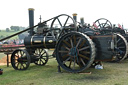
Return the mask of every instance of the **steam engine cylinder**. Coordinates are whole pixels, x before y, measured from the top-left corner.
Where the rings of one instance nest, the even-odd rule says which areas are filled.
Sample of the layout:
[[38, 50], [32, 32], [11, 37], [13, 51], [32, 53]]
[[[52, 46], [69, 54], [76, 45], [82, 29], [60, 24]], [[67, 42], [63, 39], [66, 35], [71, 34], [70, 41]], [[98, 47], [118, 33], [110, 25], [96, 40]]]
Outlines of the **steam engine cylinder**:
[[55, 48], [56, 42], [56, 40], [51, 36], [35, 35], [33, 36], [29, 36], [25, 37], [24, 42], [24, 43], [27, 49], [28, 48], [47, 48], [47, 49], [51, 48]]

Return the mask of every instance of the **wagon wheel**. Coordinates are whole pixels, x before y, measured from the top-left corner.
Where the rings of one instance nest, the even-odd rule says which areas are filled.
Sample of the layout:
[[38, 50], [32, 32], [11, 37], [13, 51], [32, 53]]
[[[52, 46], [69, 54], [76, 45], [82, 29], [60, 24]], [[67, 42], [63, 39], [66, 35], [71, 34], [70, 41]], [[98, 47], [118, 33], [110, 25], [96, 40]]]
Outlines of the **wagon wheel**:
[[48, 62], [48, 58], [49, 56], [46, 50], [41, 48], [37, 48], [35, 51], [34, 55], [36, 58], [35, 62], [33, 62], [37, 65], [42, 66], [44, 65]]
[[111, 28], [112, 28], [112, 25], [110, 21], [104, 18], [101, 18], [99, 19], [94, 22], [97, 27], [97, 29], [101, 29], [106, 28], [104, 29]]
[[30, 57], [27, 51], [22, 49], [18, 49], [16, 50], [12, 53], [11, 60], [12, 67], [17, 70], [25, 70], [29, 67], [31, 59], [30, 61]]
[[116, 58], [117, 56], [116, 60], [113, 61], [115, 62], [119, 62], [123, 60], [127, 57], [128, 52], [127, 41], [122, 35], [118, 34], [116, 34], [115, 41], [116, 45], [114, 50], [116, 53]]
[[88, 68], [93, 63], [95, 56], [95, 48], [94, 44], [90, 38], [86, 35], [82, 33], [78, 32], [70, 32], [72, 33], [68, 33], [61, 37], [57, 44], [56, 49], [56, 58], [58, 63], [61, 67], [67, 71], [72, 72], [80, 72]]
[[65, 14], [61, 14], [63, 15], [60, 15], [54, 18], [54, 20], [53, 20], [50, 28], [51, 30], [51, 35], [56, 39], [58, 39], [58, 37], [66, 32], [64, 29], [74, 30], [78, 30], [76, 28], [76, 24], [74, 20], [71, 16]]

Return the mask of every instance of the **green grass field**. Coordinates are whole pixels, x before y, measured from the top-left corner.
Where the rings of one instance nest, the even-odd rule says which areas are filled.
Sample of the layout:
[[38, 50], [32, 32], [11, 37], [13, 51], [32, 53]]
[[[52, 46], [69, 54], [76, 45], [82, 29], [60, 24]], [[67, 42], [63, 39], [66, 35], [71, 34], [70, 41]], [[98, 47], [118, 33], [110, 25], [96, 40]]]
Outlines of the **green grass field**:
[[[92, 68], [90, 68], [81, 73], [69, 73], [62, 69], [62, 73], [58, 73], [57, 66], [58, 65], [56, 60], [55, 58], [53, 59], [49, 59], [48, 63], [44, 66], [37, 66], [34, 64], [30, 64], [30, 66], [27, 70], [23, 71], [18, 71], [13, 69], [11, 65], [8, 67], [5, 66], [7, 65], [1, 66], [0, 66], [4, 71], [3, 75], [0, 75], [0, 85], [128, 85], [128, 60], [126, 60], [121, 63], [113, 63], [105, 62], [103, 63], [104, 67], [104, 69], [103, 70], [99, 70]], [[0, 35], [10, 35], [14, 33], [12, 33], [6, 34], [6, 32], [0, 32]], [[1, 57], [5, 55], [4, 54], [0, 54], [0, 58], [3, 58]], [[87, 74], [86, 72], [91, 72], [91, 74]]]
[[[4, 36], [5, 37], [9, 36], [18, 32], [17, 30], [17, 32], [13, 31], [5, 32], [7, 31], [3, 30], [0, 32], [0, 36]], [[17, 36], [13, 37], [9, 39], [17, 39], [19, 37]]]
[[[0, 85], [127, 85], [128, 83], [127, 78], [128, 80], [128, 60], [124, 61], [121, 63], [108, 63], [110, 62], [103, 63], [104, 67], [104, 69], [100, 70], [92, 68], [90, 68], [86, 70], [82, 73], [69, 73], [62, 69], [62, 73], [58, 73], [57, 70], [57, 63], [55, 59], [54, 57], [54, 59], [50, 59], [48, 63], [44, 66], [37, 66], [33, 64], [31, 64], [29, 68], [27, 70], [23, 71], [19, 71], [15, 70], [10, 66], [8, 67], [4, 66], [0, 66], [4, 71], [3, 75], [0, 75]], [[86, 74], [86, 72], [91, 72], [91, 74]]]

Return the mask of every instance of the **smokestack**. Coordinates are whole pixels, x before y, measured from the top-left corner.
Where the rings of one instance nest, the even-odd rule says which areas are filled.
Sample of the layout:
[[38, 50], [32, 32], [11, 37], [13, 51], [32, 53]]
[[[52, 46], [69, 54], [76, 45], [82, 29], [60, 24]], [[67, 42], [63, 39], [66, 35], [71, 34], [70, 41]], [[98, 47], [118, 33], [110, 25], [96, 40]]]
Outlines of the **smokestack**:
[[[33, 27], [34, 25], [34, 9], [32, 8], [30, 8], [28, 9], [29, 13], [29, 27]], [[34, 28], [30, 29], [29, 34], [31, 36], [34, 34], [33, 29]]]
[[73, 15], [73, 19], [74, 19], [76, 23], [77, 21], [77, 14], [75, 12]]
[[81, 18], [80, 19], [82, 26], [84, 25], [84, 18], [83, 17]]

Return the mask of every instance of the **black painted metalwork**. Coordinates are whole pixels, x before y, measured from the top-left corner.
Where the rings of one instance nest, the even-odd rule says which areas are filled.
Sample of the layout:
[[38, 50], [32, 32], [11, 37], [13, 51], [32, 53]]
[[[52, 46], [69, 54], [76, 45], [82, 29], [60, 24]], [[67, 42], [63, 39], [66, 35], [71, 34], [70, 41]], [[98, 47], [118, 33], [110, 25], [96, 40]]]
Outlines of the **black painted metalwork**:
[[[98, 64], [102, 61], [111, 61], [118, 62], [122, 61], [127, 58], [128, 50], [127, 43], [128, 39], [128, 35], [122, 27], [112, 27], [112, 25], [110, 21], [104, 18], [99, 19], [94, 22], [93, 26], [89, 25], [91, 24], [85, 25], [84, 20], [80, 23], [77, 22], [77, 14], [73, 14], [73, 18], [70, 16], [66, 14], [61, 14], [43, 22], [42, 23], [40, 19], [40, 23], [37, 25], [33, 26], [33, 22], [34, 18], [30, 20], [30, 28], [24, 30], [12, 35], [0, 40], [1, 41], [5, 40], [17, 35], [26, 31], [31, 30], [30, 35], [25, 37], [24, 41], [25, 49], [18, 49], [13, 52], [11, 58], [11, 63], [13, 68], [17, 70], [25, 70], [29, 67], [30, 63], [35, 63], [36, 65], [43, 66], [48, 62], [49, 55], [46, 49], [51, 49], [51, 48], [55, 49], [53, 53], [54, 57], [56, 57], [56, 59], [59, 65], [58, 70], [60, 73], [60, 67], [69, 72], [80, 72], [88, 68], [93, 64], [96, 64], [92, 66], [94, 66]], [[46, 24], [50, 21], [51, 21], [50, 25]], [[34, 17], [34, 14], [31, 16], [30, 17]], [[33, 9], [29, 11], [33, 12]], [[81, 25], [76, 25], [79, 24]]]

